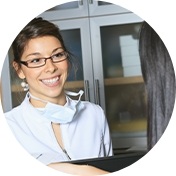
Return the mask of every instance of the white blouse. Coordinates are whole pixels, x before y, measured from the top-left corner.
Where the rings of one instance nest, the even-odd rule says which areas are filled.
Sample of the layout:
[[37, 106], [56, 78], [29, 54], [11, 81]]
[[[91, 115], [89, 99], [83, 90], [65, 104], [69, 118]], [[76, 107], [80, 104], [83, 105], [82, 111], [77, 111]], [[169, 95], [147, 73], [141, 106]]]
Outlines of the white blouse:
[[[56, 139], [51, 125], [51, 121], [44, 117], [33, 107], [29, 101], [28, 93], [22, 103], [22, 104], [17, 107], [4, 114], [10, 127], [16, 138], [19, 142], [30, 154], [43, 163], [47, 165], [54, 162], [66, 161], [70, 160], [74, 160], [92, 158], [98, 157], [111, 156], [112, 154], [112, 145], [109, 130], [108, 124], [103, 111], [101, 107], [90, 102], [82, 101], [80, 102], [83, 104], [84, 108], [78, 112], [70, 123], [60, 124], [61, 131], [64, 148], [66, 152], [62, 150], [58, 143]], [[74, 103], [72, 102], [76, 101], [69, 98], [67, 104]]]

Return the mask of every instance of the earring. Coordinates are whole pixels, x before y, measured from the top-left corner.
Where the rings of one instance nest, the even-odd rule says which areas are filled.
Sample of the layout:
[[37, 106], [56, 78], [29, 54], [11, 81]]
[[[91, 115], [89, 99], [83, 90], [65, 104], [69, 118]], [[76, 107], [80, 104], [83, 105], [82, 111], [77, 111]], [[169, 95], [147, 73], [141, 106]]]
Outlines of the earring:
[[23, 80], [21, 83], [21, 85], [24, 91], [28, 91], [29, 87], [27, 83]]

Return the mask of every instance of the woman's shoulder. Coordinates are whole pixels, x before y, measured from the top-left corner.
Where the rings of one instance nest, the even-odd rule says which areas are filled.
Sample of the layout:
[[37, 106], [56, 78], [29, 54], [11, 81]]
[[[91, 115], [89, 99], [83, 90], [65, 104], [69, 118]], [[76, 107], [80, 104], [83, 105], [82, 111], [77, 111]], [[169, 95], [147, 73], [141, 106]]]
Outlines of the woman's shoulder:
[[79, 112], [77, 117], [79, 117], [76, 119], [79, 119], [80, 123], [86, 124], [90, 124], [87, 126], [93, 126], [91, 127], [97, 126], [94, 128], [101, 129], [102, 129], [106, 123], [106, 119], [104, 111], [101, 106], [98, 105], [94, 103], [86, 101], [81, 101], [81, 102], [84, 106], [84, 108]]
[[11, 109], [11, 110], [4, 113], [6, 119], [13, 119], [15, 117], [16, 119], [18, 115], [19, 116], [24, 110], [25, 112], [25, 107], [24, 107], [26, 104], [24, 99], [23, 102], [17, 106]]
[[103, 111], [103, 110], [100, 105], [87, 101], [81, 101], [86, 108], [89, 108], [93, 110], [99, 111]]
[[98, 119], [96, 120], [100, 119], [104, 121], [105, 117], [105, 114], [103, 108], [101, 106], [91, 102], [85, 101], [81, 101], [84, 106], [83, 113], [84, 115], [90, 117], [88, 118]]
[[6, 118], [8, 118], [13, 117], [13, 116], [18, 114], [22, 109], [21, 110], [21, 105], [17, 105], [19, 106], [15, 107], [9, 111], [5, 112], [4, 114]]

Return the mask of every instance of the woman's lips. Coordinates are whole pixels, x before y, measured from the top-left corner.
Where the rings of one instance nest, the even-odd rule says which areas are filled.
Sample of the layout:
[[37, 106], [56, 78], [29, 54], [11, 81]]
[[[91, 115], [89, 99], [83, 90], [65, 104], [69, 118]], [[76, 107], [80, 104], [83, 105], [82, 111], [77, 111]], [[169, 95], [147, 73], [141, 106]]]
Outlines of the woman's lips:
[[47, 79], [43, 79], [41, 80], [43, 84], [45, 84], [47, 86], [53, 86], [57, 85], [60, 79], [60, 76], [58, 76], [56, 77]]

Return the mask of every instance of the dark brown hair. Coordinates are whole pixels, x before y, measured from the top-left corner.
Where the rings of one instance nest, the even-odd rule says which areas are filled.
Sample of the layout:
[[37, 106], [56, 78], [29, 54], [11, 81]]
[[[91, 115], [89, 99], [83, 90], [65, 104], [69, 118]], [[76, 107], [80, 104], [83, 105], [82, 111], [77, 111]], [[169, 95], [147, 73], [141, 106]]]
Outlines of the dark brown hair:
[[141, 62], [141, 66], [147, 93], [148, 120], [148, 148], [151, 149], [157, 142], [160, 138], [164, 132], [170, 120], [174, 106], [176, 89], [175, 80], [175, 74], [173, 65], [168, 50], [159, 36], [151, 26], [145, 21], [142, 26], [140, 34], [139, 47], [139, 51]]

